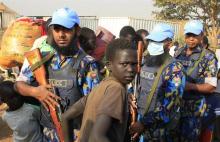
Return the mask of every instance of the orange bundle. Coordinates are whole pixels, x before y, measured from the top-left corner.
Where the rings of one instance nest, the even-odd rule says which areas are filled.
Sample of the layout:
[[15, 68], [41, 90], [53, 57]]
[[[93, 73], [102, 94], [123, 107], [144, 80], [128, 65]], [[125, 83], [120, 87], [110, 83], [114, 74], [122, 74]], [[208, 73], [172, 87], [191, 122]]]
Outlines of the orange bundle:
[[18, 66], [22, 65], [24, 58], [24, 52], [29, 51], [33, 44], [35, 40], [35, 39], [39, 38], [42, 34], [42, 32], [43, 22], [40, 22], [27, 17], [23, 17], [16, 20], [11, 24], [10, 24], [3, 35], [1, 44], [0, 53], [0, 66], [7, 68], [9, 68], [15, 66], [19, 65]]

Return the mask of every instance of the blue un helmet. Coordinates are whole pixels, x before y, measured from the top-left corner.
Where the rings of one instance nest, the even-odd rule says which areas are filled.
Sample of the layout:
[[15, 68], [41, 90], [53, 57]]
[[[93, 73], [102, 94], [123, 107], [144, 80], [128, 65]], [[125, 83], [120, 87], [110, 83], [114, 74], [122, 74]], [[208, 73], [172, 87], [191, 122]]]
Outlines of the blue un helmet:
[[202, 25], [201, 21], [197, 20], [192, 20], [190, 21], [189, 21], [185, 24], [184, 29], [184, 34], [191, 33], [197, 35], [201, 34], [203, 31], [203, 23]]
[[73, 28], [75, 24], [78, 24], [79, 26], [80, 21], [78, 16], [77, 13], [69, 8], [60, 8], [62, 9], [57, 9], [53, 14], [51, 23], [48, 25], [50, 26], [55, 24], [60, 25], [64, 27], [69, 29]]
[[147, 39], [154, 40], [152, 41], [160, 42], [168, 38], [173, 39], [174, 35], [174, 29], [169, 24], [161, 23], [156, 25], [155, 25], [153, 29], [150, 33], [146, 38]]

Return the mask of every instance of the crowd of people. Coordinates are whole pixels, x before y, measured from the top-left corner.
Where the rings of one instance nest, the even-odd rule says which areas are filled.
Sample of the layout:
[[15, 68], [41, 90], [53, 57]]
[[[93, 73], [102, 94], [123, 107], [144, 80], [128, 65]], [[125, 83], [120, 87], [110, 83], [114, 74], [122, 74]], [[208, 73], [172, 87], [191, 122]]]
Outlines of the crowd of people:
[[[3, 119], [13, 131], [13, 141], [18, 142], [133, 142], [211, 142], [213, 139], [213, 133], [215, 126], [218, 130], [220, 126], [215, 125], [215, 121], [219, 115], [220, 107], [220, 95], [219, 68], [218, 61], [214, 52], [210, 50], [208, 40], [204, 33], [204, 28], [202, 23], [198, 20], [190, 20], [185, 24], [184, 29], [185, 42], [182, 47], [178, 42], [174, 42], [174, 30], [171, 25], [163, 23], [156, 24], [151, 32], [144, 29], [136, 30], [130, 26], [124, 26], [120, 31], [119, 36], [116, 40], [114, 35], [105, 29], [101, 28], [98, 33], [86, 27], [79, 27], [80, 20], [76, 12], [69, 8], [61, 8], [56, 10], [46, 24], [48, 34], [36, 40], [31, 50], [39, 49], [43, 59], [32, 65], [27, 58], [25, 59], [19, 75], [16, 82], [4, 81], [0, 82], [0, 101], [7, 104], [8, 108], [3, 115]], [[41, 66], [45, 67], [45, 77], [48, 83], [46, 84], [41, 84], [40, 79], [36, 72]], [[59, 124], [55, 122], [53, 114], [57, 117]], [[140, 68], [139, 72], [137, 69], [138, 65]], [[56, 113], [52, 113], [55, 109]]]

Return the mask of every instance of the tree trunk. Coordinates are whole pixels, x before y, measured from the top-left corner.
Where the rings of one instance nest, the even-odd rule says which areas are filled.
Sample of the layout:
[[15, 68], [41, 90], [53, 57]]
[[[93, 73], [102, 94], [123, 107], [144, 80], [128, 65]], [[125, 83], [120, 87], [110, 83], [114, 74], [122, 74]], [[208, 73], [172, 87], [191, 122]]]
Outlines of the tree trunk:
[[220, 33], [220, 29], [216, 27], [211, 27], [207, 30], [210, 42], [210, 46], [215, 52], [216, 48], [218, 48], [218, 43], [217, 38]]

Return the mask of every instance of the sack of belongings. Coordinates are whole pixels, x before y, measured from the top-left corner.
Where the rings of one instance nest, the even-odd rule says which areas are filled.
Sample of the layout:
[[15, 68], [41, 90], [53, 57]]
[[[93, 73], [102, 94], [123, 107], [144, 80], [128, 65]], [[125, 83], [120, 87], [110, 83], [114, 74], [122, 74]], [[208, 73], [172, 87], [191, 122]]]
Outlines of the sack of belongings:
[[10, 68], [16, 66], [21, 66], [23, 62], [24, 58], [23, 53], [29, 50], [30, 50], [35, 40], [36, 39], [42, 36], [44, 32], [44, 28], [43, 25], [44, 21], [42, 20], [35, 20], [31, 18], [27, 17], [23, 17], [17, 19], [9, 25], [5, 32], [4, 32], [1, 43], [0, 52], [0, 66], [4, 68]]
[[92, 55], [97, 61], [103, 60], [102, 59], [104, 56], [106, 47], [108, 43], [112, 41], [115, 37], [111, 32], [104, 28], [100, 26], [98, 28], [97, 26], [96, 35], [96, 47]]

